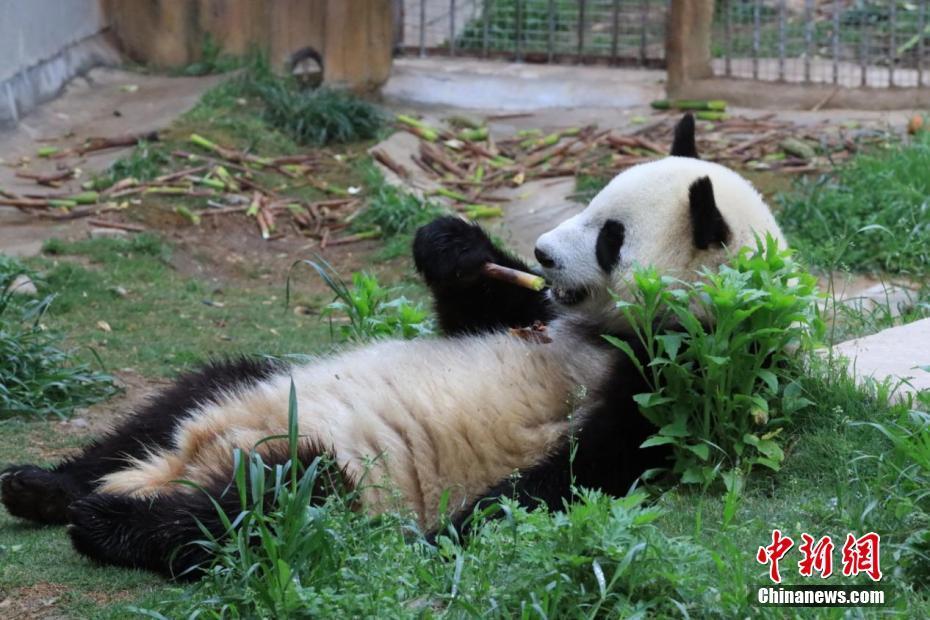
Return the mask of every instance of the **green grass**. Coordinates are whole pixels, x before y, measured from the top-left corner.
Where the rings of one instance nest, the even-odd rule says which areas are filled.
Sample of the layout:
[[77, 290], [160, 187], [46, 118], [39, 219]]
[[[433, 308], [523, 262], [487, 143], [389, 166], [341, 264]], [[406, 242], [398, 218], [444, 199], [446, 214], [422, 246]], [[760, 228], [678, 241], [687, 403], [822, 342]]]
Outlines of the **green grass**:
[[[137, 606], [170, 617], [296, 617], [502, 618], [683, 617], [784, 617], [784, 609], [757, 607], [750, 595], [767, 580], [767, 569], [755, 561], [757, 547], [767, 544], [776, 526], [798, 542], [802, 531], [842, 541], [848, 532], [878, 531], [882, 536], [883, 568], [889, 607], [874, 610], [800, 609], [792, 611], [802, 618], [881, 617], [891, 614], [918, 618], [930, 613], [930, 598], [923, 587], [930, 530], [930, 505], [926, 493], [930, 464], [928, 413], [913, 413], [930, 405], [930, 396], [889, 405], [889, 385], [858, 386], [844, 371], [826, 361], [813, 361], [803, 381], [804, 394], [819, 406], [785, 431], [789, 457], [780, 472], [726, 475], [727, 485], [658, 487], [617, 500], [582, 490], [564, 513], [527, 512], [507, 502], [503, 519], [480, 522], [477, 536], [464, 546], [443, 535], [436, 546], [427, 545], [407, 517], [393, 514], [373, 519], [350, 510], [351, 496], [336, 496], [310, 509], [304, 499], [323, 463], [306, 470], [264, 471], [260, 459], [239, 459], [248, 470], [238, 484], [263, 478], [272, 503], [251, 508], [232, 542], [220, 546], [218, 563], [200, 584], [149, 596]], [[870, 584], [865, 576], [846, 578], [835, 574], [826, 583], [797, 576], [797, 546], [781, 564], [785, 584]], [[263, 541], [258, 547], [241, 544], [251, 538]]]
[[[0, 510], [0, 599], [22, 597], [30, 588], [48, 585], [62, 590], [54, 593], [62, 599], [54, 602], [58, 609], [67, 609], [69, 617], [96, 618], [125, 618], [125, 604], [146, 595], [163, 584], [159, 578], [141, 571], [129, 571], [111, 567], [103, 568], [94, 566], [73, 551], [64, 528], [35, 526], [10, 517], [4, 510]], [[81, 434], [63, 432], [58, 420], [41, 421], [12, 419], [0, 422], [0, 469], [11, 463], [30, 463], [50, 464], [58, 459], [65, 451], [80, 448], [89, 438]]]
[[[63, 345], [63, 335], [46, 328], [43, 323], [55, 299], [54, 292], [39, 299], [25, 299], [6, 289], [17, 275], [24, 274], [36, 275], [17, 261], [0, 255], [0, 420], [15, 416], [39, 417], [54, 416], [65, 418], [76, 408], [89, 405], [104, 399], [116, 392], [111, 377], [94, 368], [75, 351]], [[94, 361], [92, 355], [86, 355], [90, 362]]]
[[200, 59], [180, 69], [177, 73], [187, 76], [201, 76], [229, 72], [242, 66], [248, 60], [234, 55], [224, 53], [221, 46], [209, 32], [204, 35]]
[[791, 243], [812, 264], [825, 269], [847, 268], [859, 272], [884, 272], [919, 279], [926, 277], [930, 263], [930, 226], [928, 218], [930, 201], [930, 133], [922, 132], [908, 145], [890, 148], [884, 152], [858, 156], [832, 173], [815, 180], [801, 181], [796, 190], [780, 196], [777, 216]]
[[[170, 250], [162, 241], [152, 235], [140, 235], [128, 239], [97, 239], [71, 243], [52, 241], [45, 247], [50, 256], [62, 256], [57, 260], [46, 259], [37, 263], [46, 269], [48, 284], [61, 292], [47, 319], [48, 324], [67, 330], [75, 341], [95, 348], [110, 369], [130, 367], [147, 376], [172, 376], [182, 369], [209, 357], [245, 353], [285, 354], [315, 352], [329, 343], [328, 326], [317, 317], [295, 314], [293, 308], [298, 305], [318, 313], [329, 300], [328, 296], [295, 294], [289, 309], [284, 306], [285, 273], [271, 284], [246, 279], [221, 287], [183, 276], [169, 264]], [[295, 278], [295, 289], [302, 292], [301, 282], [314, 275], [304, 272]], [[80, 255], [92, 261], [88, 267], [66, 258]], [[101, 330], [99, 321], [105, 321], [111, 332]]]
[[386, 116], [379, 108], [351, 93], [325, 88], [308, 91], [302, 90], [290, 81], [274, 80], [259, 84], [257, 92], [264, 106], [264, 118], [272, 126], [284, 132], [300, 144], [321, 146], [333, 143], [349, 143], [376, 138], [385, 123]]

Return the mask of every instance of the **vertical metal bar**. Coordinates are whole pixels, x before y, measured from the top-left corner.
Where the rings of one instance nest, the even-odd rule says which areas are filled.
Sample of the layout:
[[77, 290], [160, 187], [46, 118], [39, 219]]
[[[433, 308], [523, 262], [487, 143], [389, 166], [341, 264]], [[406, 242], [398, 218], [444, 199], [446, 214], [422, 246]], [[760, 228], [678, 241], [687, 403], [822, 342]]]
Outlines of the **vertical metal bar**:
[[516, 40], [515, 57], [517, 62], [522, 62], [523, 58], [523, 0], [516, 0], [515, 10], [516, 26], [515, 34]]
[[724, 39], [725, 43], [725, 75], [729, 77], [732, 75], [732, 65], [731, 61], [732, 55], [732, 21], [731, 0], [724, 0], [722, 6], [724, 7], [725, 15]]
[[493, 0], [484, 0], [483, 5], [483, 15], [482, 50], [484, 58], [489, 56], [490, 24]]
[[805, 0], [804, 15], [805, 24], [804, 31], [805, 46], [804, 65], [804, 83], [811, 83], [811, 61], [814, 50], [813, 42], [814, 36], [813, 12], [814, 0]]
[[644, 67], [646, 66], [647, 58], [647, 35], [649, 16], [649, 0], [642, 0], [641, 7], [640, 40], [640, 65]]
[[832, 46], [832, 80], [833, 84], [838, 84], [839, 80], [839, 67], [840, 41], [840, 22], [841, 4], [840, 0], [834, 0], [833, 7], [833, 23]]
[[578, 61], [581, 62], [583, 57], [585, 24], [586, 14], [586, 8], [587, 4], [586, 0], [579, 0], [578, 15], [578, 29], [577, 36], [578, 34], [577, 51]]
[[917, 52], [918, 56], [917, 63], [917, 87], [923, 87], [923, 77], [925, 53], [926, 23], [927, 4], [928, 0], [921, 0], [919, 7], [918, 20], [918, 45]]
[[548, 62], [553, 64], [555, 53], [555, 39], [556, 17], [556, 0], [549, 0], [548, 5]]
[[890, 38], [889, 61], [889, 84], [891, 87], [895, 86], [895, 66], [897, 55], [897, 14], [896, 10], [897, 2], [893, 0], [890, 4]]
[[786, 44], [786, 0], [779, 0], [778, 5], [779, 32], [778, 33], [779, 38], [778, 45], [778, 79], [785, 82], [785, 66]]
[[612, 7], [611, 43], [610, 63], [615, 65], [618, 64], [619, 44], [619, 18], [620, 0], [613, 0]]
[[867, 86], [868, 78], [867, 74], [868, 72], [867, 66], [869, 33], [867, 29], [863, 29], [860, 33], [860, 44], [859, 48], [860, 66], [860, 85], [864, 87]]
[[426, 33], [425, 29], [426, 25], [426, 6], [427, 0], [420, 0], [420, 8], [419, 55], [422, 59], [426, 57]]
[[761, 0], [754, 0], [753, 9], [753, 31], [752, 54], [752, 76], [754, 80], [758, 80], [759, 76], [759, 57], [761, 42]]
[[449, 27], [450, 27], [449, 40], [449, 50], [450, 56], [455, 56], [456, 50], [456, 0], [450, 0]]

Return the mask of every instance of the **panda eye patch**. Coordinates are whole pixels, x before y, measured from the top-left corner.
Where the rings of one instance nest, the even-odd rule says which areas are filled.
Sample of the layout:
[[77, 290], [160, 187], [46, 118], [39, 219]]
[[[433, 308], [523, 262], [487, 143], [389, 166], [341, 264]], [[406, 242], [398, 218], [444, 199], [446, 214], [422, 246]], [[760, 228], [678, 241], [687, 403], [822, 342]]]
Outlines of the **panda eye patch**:
[[596, 243], [596, 257], [599, 265], [606, 273], [610, 273], [619, 261], [619, 253], [624, 241], [625, 229], [623, 224], [615, 220], [607, 220], [603, 225], [598, 235]]

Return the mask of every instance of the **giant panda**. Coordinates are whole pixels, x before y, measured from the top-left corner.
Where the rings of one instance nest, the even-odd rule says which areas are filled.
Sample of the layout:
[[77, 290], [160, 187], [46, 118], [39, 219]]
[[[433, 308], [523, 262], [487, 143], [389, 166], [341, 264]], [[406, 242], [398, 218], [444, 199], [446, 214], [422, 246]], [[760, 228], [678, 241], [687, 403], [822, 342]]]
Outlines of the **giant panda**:
[[[654, 430], [638, 411], [632, 396], [647, 389], [628, 357], [602, 339], [603, 333], [626, 339], [641, 357], [644, 349], [622, 322], [609, 291], [622, 291], [635, 265], [650, 265], [680, 278], [693, 278], [699, 267], [720, 265], [732, 251], [767, 233], [784, 242], [769, 209], [750, 183], [725, 167], [697, 159], [693, 117], [685, 116], [676, 128], [671, 156], [631, 168], [617, 176], [579, 213], [540, 237], [534, 253], [551, 287], [539, 293], [487, 278], [481, 268], [488, 261], [526, 271], [530, 267], [495, 245], [481, 227], [453, 217], [441, 217], [417, 231], [413, 246], [416, 267], [430, 289], [444, 337], [411, 341], [380, 341], [294, 366], [257, 358], [215, 363], [183, 377], [110, 433], [50, 470], [28, 465], [9, 468], [2, 474], [2, 501], [12, 515], [44, 523], [67, 524], [76, 550], [102, 563], [148, 569], [171, 576], [196, 574], [189, 569], [210, 560], [202, 546], [188, 543], [203, 538], [201, 525], [220, 538], [225, 532], [211, 497], [231, 516], [240, 510], [240, 498], [231, 484], [234, 448], [258, 450], [270, 467], [290, 458], [284, 439], [262, 442], [266, 437], [286, 435], [290, 386], [295, 385], [299, 412], [299, 460], [306, 464], [323, 454], [333, 461], [332, 475], [320, 476], [313, 502], [337, 488], [354, 488], [359, 508], [373, 514], [396, 509], [411, 511], [423, 532], [436, 531], [441, 504], [452, 507], [452, 521], [461, 522], [480, 501], [508, 495], [525, 505], [561, 509], [576, 485], [623, 496], [645, 469], [665, 465], [662, 449], [638, 447]], [[539, 322], [548, 324], [547, 339], [516, 337], [511, 330]], [[183, 478], [200, 488], [176, 484]]]

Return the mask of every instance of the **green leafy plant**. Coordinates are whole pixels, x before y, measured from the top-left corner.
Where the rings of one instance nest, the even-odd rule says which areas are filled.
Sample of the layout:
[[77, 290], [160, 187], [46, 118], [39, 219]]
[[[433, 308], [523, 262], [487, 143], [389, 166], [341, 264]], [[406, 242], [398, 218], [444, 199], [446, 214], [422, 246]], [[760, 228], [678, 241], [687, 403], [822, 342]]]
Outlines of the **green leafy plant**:
[[[92, 370], [89, 365], [78, 362], [74, 352], [60, 348], [61, 336], [43, 328], [41, 321], [54, 297], [50, 295], [41, 300], [22, 302], [16, 299], [13, 293], [0, 286], [0, 419], [16, 416], [39, 417], [54, 415], [64, 418], [70, 415], [75, 408], [90, 405], [116, 393], [111, 376]], [[10, 279], [3, 272], [14, 264], [7, 259], [0, 266], [0, 285]], [[26, 269], [11, 269], [6, 273], [24, 273]]]
[[797, 347], [807, 348], [822, 336], [823, 326], [817, 307], [818, 296], [815, 278], [803, 270], [788, 251], [780, 249], [770, 235], [764, 241], [757, 239], [756, 249], [743, 248], [730, 263], [715, 271], [705, 270], [695, 284], [660, 275], [654, 268], [637, 271], [631, 284], [632, 302], [618, 301], [617, 306], [645, 348], [648, 360], [641, 364], [626, 341], [606, 337], [629, 355], [653, 391], [634, 396], [643, 414], [660, 429], [643, 446], [670, 445], [674, 453], [673, 471], [684, 483], [708, 483], [715, 479], [724, 460], [748, 469], [757, 464], [778, 471], [785, 456], [777, 438], [794, 413], [811, 403], [801, 395], [801, 387], [797, 380]]
[[353, 273], [351, 286], [344, 281], [328, 262], [320, 258], [316, 261], [300, 261], [294, 264], [306, 264], [313, 268], [335, 294], [336, 299], [324, 308], [320, 318], [329, 318], [331, 326], [339, 321], [338, 332], [341, 339], [356, 342], [363, 342], [378, 338], [398, 337], [409, 339], [433, 333], [432, 323], [427, 312], [401, 295], [393, 298], [393, 291], [380, 285], [376, 277], [360, 272]]

